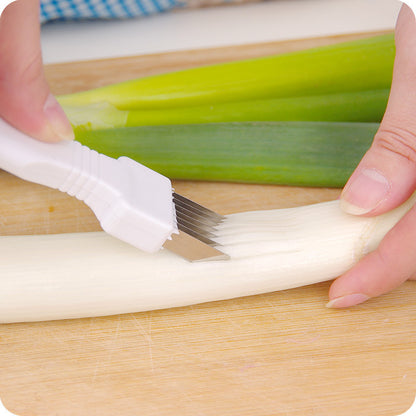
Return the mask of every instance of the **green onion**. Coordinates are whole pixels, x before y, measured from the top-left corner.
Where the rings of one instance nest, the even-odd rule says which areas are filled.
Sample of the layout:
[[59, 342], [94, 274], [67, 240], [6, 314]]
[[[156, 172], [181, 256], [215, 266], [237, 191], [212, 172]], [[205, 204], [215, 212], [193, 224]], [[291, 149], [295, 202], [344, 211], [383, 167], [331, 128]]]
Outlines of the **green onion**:
[[343, 92], [367, 90], [388, 89], [390, 85], [394, 58], [394, 42], [393, 35], [384, 35], [356, 41], [343, 43], [274, 56], [202, 67], [139, 79], [70, 95], [60, 97], [60, 101], [63, 106], [77, 107], [97, 103], [106, 103], [120, 110], [140, 109], [145, 110], [207, 105], [218, 103], [312, 95], [324, 95]]
[[139, 79], [58, 98], [75, 128], [77, 139], [95, 149], [114, 157], [127, 155], [171, 178], [284, 184], [293, 185], [338, 187], [343, 185], [369, 146], [386, 107], [391, 80], [394, 57], [394, 35], [385, 35], [362, 40], [269, 57], [209, 66]]
[[87, 108], [83, 108], [81, 112], [79, 108], [67, 108], [67, 114], [76, 126], [76, 130], [82, 129], [87, 130], [102, 129], [114, 127], [207, 123], [257, 121], [323, 121], [366, 122], [380, 122], [387, 104], [389, 90], [377, 90], [373, 91], [348, 92], [321, 96], [296, 97], [225, 103], [217, 103], [210, 105], [157, 110], [142, 110], [122, 111], [105, 105], [101, 106], [94, 104]]
[[126, 126], [182, 124], [230, 122], [257, 121], [347, 121], [380, 122], [387, 104], [389, 90], [376, 90], [374, 91], [350, 92], [319, 96], [296, 97], [213, 104], [211, 105], [149, 111], [130, 111], [127, 116]]
[[78, 131], [78, 138], [82, 143], [112, 157], [128, 156], [173, 179], [207, 180], [331, 187], [342, 187], [369, 146], [378, 127], [377, 123], [290, 122], [264, 122], [260, 123], [220, 123], [185, 125], [137, 127], [90, 131]]

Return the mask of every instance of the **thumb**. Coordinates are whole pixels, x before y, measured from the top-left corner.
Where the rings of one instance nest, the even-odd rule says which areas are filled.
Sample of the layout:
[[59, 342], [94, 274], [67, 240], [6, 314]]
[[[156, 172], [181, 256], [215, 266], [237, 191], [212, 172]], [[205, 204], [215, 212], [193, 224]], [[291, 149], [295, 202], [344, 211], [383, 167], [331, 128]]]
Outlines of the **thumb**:
[[63, 139], [73, 139], [74, 135], [70, 124], [64, 112], [50, 91], [44, 75], [40, 41], [39, 0], [17, 0], [5, 8], [0, 18], [0, 117], [24, 132], [40, 140], [53, 142]]
[[379, 129], [370, 148], [347, 183], [341, 196], [341, 205], [346, 212], [358, 215], [376, 215], [390, 210], [404, 202], [413, 192], [416, 188], [416, 19], [409, 6], [403, 5], [397, 23], [395, 35], [396, 47], [396, 53], [392, 85], [388, 105]]

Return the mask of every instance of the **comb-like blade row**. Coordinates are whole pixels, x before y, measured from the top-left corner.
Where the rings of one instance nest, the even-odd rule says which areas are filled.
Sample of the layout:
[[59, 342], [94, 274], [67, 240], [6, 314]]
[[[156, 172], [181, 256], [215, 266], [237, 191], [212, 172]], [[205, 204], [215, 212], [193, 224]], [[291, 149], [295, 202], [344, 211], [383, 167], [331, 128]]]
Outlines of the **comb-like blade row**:
[[175, 203], [184, 207], [188, 207], [192, 211], [197, 213], [206, 218], [209, 218], [219, 223], [224, 220], [224, 217], [186, 198], [173, 192], [173, 199]]
[[197, 224], [191, 220], [190, 222], [187, 217], [181, 217], [177, 213], [177, 222], [178, 228], [181, 226], [194, 231], [196, 233], [200, 235], [211, 239], [215, 238], [216, 234], [214, 232], [215, 230], [204, 228], [206, 227], [201, 227]]
[[176, 210], [177, 220], [178, 224], [186, 227], [199, 235], [201, 235], [210, 239], [214, 239], [216, 232], [216, 228], [218, 224], [217, 220], [213, 221], [208, 218], [201, 215], [201, 213], [197, 213], [189, 209], [189, 207], [184, 208], [179, 202], [176, 206]]
[[228, 259], [229, 257], [220, 251], [218, 243], [215, 242], [217, 226], [226, 218], [180, 195], [173, 193], [173, 200], [175, 207], [177, 224], [179, 231], [179, 235], [172, 236], [172, 239], [165, 243], [165, 247], [181, 255], [191, 261], [212, 259], [213, 260]]
[[192, 228], [188, 228], [186, 225], [178, 223], [178, 229], [194, 237], [203, 242], [209, 246], [217, 246], [218, 244], [214, 241], [204, 234], [201, 234]]
[[181, 233], [172, 235], [172, 239], [165, 242], [164, 247], [169, 250], [193, 262], [198, 261], [223, 260], [228, 260], [229, 256], [214, 247], [207, 246], [206, 244], [184, 232], [179, 232]]
[[202, 216], [201, 213], [197, 213], [189, 209], [182, 206], [181, 201], [176, 205], [176, 211], [178, 227], [186, 232], [190, 233], [197, 238], [207, 241], [207, 245], [212, 243], [207, 240], [212, 240], [215, 236], [215, 226], [218, 225], [217, 221], [211, 221], [205, 217]]
[[213, 221], [209, 219], [205, 218], [199, 214], [194, 213], [186, 209], [179, 205], [176, 205], [176, 214], [179, 221], [183, 219], [201, 229], [203, 229], [209, 232], [214, 232], [219, 224], [217, 221]]
[[180, 202], [175, 202], [175, 206], [182, 212], [187, 215], [198, 220], [199, 221], [211, 226], [217, 225], [219, 222], [217, 219], [207, 216], [202, 213], [195, 210], [179, 201]]
[[213, 223], [205, 220], [200, 215], [196, 215], [180, 206], [176, 205], [176, 213], [178, 221], [185, 221], [195, 226], [202, 230], [209, 232], [215, 232], [217, 223]]

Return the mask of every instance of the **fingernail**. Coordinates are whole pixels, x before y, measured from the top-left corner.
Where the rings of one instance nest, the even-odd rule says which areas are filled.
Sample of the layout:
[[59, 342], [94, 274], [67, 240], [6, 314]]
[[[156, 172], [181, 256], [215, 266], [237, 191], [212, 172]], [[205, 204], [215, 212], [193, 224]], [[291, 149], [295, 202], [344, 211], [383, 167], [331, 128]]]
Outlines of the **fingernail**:
[[331, 308], [344, 308], [357, 305], [366, 301], [369, 299], [369, 296], [362, 294], [357, 293], [359, 294], [351, 294], [343, 296], [330, 300], [326, 305], [326, 307]]
[[385, 176], [375, 169], [364, 169], [356, 175], [352, 177], [347, 185], [341, 195], [341, 208], [347, 213], [355, 215], [360, 215], [368, 213], [375, 209], [378, 205], [386, 199], [390, 191], [391, 186], [389, 181], [385, 177]]
[[61, 106], [59, 104], [55, 97], [50, 93], [43, 107], [44, 113], [48, 120], [48, 125], [45, 133], [46, 139], [53, 141], [66, 140], [74, 140], [74, 133], [71, 125]]

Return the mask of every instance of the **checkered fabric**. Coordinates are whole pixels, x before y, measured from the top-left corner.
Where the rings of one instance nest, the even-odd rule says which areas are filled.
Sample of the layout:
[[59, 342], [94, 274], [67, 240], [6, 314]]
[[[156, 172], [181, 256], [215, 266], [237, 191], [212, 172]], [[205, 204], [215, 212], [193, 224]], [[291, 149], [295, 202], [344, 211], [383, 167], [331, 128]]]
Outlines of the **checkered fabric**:
[[178, 6], [180, 0], [41, 0], [41, 23], [54, 20], [100, 19], [127, 18], [150, 15], [168, 10]]

